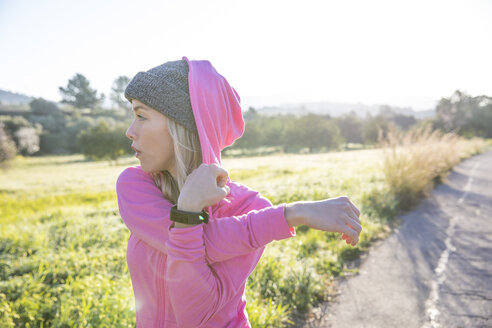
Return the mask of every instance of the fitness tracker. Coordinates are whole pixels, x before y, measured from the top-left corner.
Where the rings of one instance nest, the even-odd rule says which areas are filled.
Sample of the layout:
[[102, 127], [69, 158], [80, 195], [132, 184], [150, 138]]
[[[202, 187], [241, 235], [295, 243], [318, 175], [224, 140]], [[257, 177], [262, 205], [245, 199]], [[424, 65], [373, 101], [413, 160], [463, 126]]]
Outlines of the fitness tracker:
[[177, 209], [177, 204], [171, 208], [170, 213], [170, 220], [186, 224], [198, 224], [203, 223], [207, 224], [208, 223], [209, 215], [203, 210], [200, 212], [192, 212], [182, 211]]

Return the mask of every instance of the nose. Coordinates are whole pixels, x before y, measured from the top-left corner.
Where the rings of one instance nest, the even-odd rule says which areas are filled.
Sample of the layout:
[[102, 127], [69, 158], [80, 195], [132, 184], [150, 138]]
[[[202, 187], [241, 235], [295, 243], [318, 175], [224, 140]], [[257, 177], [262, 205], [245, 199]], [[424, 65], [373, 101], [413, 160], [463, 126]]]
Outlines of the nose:
[[135, 138], [135, 133], [133, 127], [133, 122], [132, 122], [126, 131], [126, 133], [125, 133], [128, 138], [132, 140]]

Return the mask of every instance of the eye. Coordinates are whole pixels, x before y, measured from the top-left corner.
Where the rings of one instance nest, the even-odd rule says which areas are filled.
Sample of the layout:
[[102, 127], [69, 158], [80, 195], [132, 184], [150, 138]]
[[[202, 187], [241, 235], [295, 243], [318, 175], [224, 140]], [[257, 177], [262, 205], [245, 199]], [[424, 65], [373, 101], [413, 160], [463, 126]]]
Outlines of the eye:
[[144, 117], [140, 115], [135, 115], [140, 119], [146, 119]]

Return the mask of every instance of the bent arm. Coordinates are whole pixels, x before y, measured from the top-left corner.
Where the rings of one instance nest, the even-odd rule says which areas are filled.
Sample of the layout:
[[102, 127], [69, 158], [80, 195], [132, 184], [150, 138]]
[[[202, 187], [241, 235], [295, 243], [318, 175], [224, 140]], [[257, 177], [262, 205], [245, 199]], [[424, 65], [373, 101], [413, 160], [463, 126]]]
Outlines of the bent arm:
[[[171, 304], [179, 327], [202, 327], [225, 305], [235, 296], [238, 290], [225, 270], [216, 270], [205, 261], [205, 247], [203, 239], [203, 224], [187, 228], [171, 228], [167, 245], [167, 262], [165, 278]], [[221, 266], [223, 262], [216, 265]]]
[[127, 168], [119, 177], [116, 184], [117, 197], [119, 210], [122, 220], [131, 232], [139, 239], [161, 252], [166, 253], [165, 242], [168, 238], [169, 227], [171, 224], [168, 213], [173, 205], [165, 199], [160, 191], [152, 182], [145, 179], [133, 168]]
[[[260, 222], [266, 222], [262, 217], [269, 215], [275, 218], [283, 219], [284, 206], [280, 205], [257, 211], [252, 211], [246, 215], [216, 220], [227, 222], [224, 226], [213, 225], [213, 233], [229, 232], [229, 235], [217, 234], [223, 238], [216, 240], [206, 234], [207, 225], [201, 224], [185, 228], [170, 228], [169, 239], [166, 244], [168, 257], [167, 258], [166, 283], [169, 291], [169, 297], [174, 310], [178, 326], [183, 327], [204, 327], [210, 319], [236, 296], [244, 281], [242, 283], [230, 276], [228, 267], [229, 263], [225, 261], [210, 264], [206, 253], [210, 253], [211, 244], [204, 241], [209, 237], [217, 245], [217, 251], [214, 255], [224, 258], [237, 253], [243, 253], [245, 249], [256, 248], [271, 241], [272, 235], [276, 241], [291, 236], [289, 226], [283, 231], [274, 226], [270, 227], [263, 226]], [[252, 270], [257, 261], [250, 263], [241, 261], [242, 269], [234, 266], [233, 270]], [[251, 233], [257, 224], [260, 227], [272, 230], [263, 234]], [[244, 234], [249, 234], [251, 240], [242, 245], [245, 241], [237, 240]], [[238, 230], [237, 225], [241, 225], [243, 230]], [[227, 247], [234, 247], [226, 253]], [[239, 245], [235, 247], [234, 240]]]
[[[218, 218], [203, 226], [204, 234], [203, 238], [206, 251], [206, 259], [208, 263], [220, 262], [238, 256], [246, 254], [274, 240], [279, 240], [295, 235], [295, 228], [289, 226], [284, 213], [284, 204], [273, 206], [269, 200], [259, 194], [252, 205], [262, 210], [253, 210], [240, 216], [231, 216]], [[169, 229], [172, 223], [169, 219], [169, 210], [174, 205], [164, 198], [161, 192], [148, 177], [143, 176], [136, 168], [128, 168], [121, 174], [116, 183], [119, 211], [124, 223], [135, 236], [157, 250], [167, 254], [165, 243], [169, 238]]]

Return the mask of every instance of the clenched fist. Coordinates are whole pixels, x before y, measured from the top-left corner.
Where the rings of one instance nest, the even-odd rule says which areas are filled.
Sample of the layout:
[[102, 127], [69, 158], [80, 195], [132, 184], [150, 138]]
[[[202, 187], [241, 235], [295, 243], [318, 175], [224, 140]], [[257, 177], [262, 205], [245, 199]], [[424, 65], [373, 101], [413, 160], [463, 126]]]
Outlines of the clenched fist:
[[217, 203], [228, 195], [230, 191], [229, 187], [226, 184], [228, 180], [228, 171], [219, 165], [215, 164], [208, 164], [202, 163], [199, 167], [194, 170], [188, 175], [182, 188], [178, 199], [177, 206], [179, 210], [194, 212], [200, 212], [206, 207], [211, 206]]

